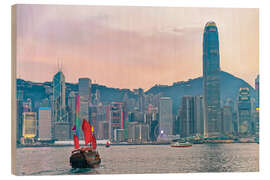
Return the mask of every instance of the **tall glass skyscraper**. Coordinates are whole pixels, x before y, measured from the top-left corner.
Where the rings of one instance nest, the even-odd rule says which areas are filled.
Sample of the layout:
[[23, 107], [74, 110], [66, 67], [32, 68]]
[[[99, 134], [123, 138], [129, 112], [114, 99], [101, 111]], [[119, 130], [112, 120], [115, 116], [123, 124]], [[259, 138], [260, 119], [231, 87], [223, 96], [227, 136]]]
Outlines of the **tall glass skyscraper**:
[[89, 106], [91, 102], [91, 80], [88, 78], [79, 78], [79, 94], [80, 98], [79, 107], [79, 138], [82, 139], [83, 139], [83, 132], [81, 128], [83, 120], [84, 119], [91, 123], [93, 126], [93, 123], [90, 118]]
[[62, 71], [60, 71], [56, 73], [53, 78], [53, 114], [54, 120], [56, 123], [59, 122], [64, 122], [66, 121], [65, 114], [66, 105], [65, 102], [65, 77]]
[[238, 113], [239, 131], [239, 135], [242, 136], [246, 136], [250, 134], [252, 129], [251, 116], [251, 100], [250, 95], [249, 88], [240, 88], [238, 98]]
[[169, 97], [162, 97], [160, 98], [159, 109], [159, 123], [160, 135], [171, 135], [173, 134], [172, 130], [173, 126], [172, 102], [171, 98]]
[[66, 103], [65, 98], [66, 100], [66, 94], [65, 77], [62, 71], [61, 70], [55, 74], [53, 78], [53, 122], [54, 126], [52, 126], [53, 130], [51, 131], [55, 134], [53, 134], [53, 138], [59, 140], [65, 140], [70, 139], [70, 124], [68, 121], [68, 114], [66, 110]]
[[205, 136], [212, 137], [219, 136], [221, 129], [221, 121], [220, 98], [220, 62], [219, 47], [219, 43], [218, 30], [216, 25], [214, 21], [209, 21], [205, 26], [204, 30], [203, 39], [203, 88], [205, 112]]

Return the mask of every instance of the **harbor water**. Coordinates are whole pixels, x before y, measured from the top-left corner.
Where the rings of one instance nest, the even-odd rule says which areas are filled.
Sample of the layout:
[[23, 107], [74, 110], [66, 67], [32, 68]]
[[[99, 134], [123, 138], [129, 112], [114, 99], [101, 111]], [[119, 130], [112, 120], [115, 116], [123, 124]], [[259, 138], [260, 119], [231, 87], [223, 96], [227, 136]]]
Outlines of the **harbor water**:
[[112, 146], [108, 148], [99, 145], [98, 150], [102, 160], [100, 167], [93, 169], [71, 169], [69, 162], [70, 155], [73, 148], [72, 146], [64, 147], [36, 147], [18, 148], [16, 156], [16, 167], [18, 175], [56, 175], [79, 174], [109, 174], [162, 173], [180, 173], [203, 172], [250, 172], [259, 171], [259, 145], [254, 143], [240, 143], [242, 144], [233, 143], [231, 144], [195, 144], [191, 147], [185, 148], [174, 148], [167, 145], [130, 145]]

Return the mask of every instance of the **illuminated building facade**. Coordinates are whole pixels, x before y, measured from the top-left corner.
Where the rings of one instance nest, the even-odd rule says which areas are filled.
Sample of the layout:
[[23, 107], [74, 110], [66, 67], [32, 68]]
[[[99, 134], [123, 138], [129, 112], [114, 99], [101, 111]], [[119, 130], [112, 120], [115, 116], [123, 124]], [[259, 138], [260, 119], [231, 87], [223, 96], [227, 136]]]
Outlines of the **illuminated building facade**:
[[247, 88], [240, 88], [238, 98], [238, 112], [239, 134], [241, 136], [246, 136], [250, 134], [251, 132], [251, 105], [249, 89]]
[[23, 139], [23, 143], [29, 141], [30, 139], [30, 142], [34, 142], [34, 138], [36, 138], [37, 132], [37, 116], [36, 112], [23, 112], [23, 129], [22, 134], [24, 141]]

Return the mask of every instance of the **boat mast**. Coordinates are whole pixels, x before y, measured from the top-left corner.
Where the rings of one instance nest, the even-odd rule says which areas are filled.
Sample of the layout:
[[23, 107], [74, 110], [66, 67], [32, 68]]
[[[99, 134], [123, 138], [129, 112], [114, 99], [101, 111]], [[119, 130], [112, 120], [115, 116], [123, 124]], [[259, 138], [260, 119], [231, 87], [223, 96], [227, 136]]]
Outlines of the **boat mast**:
[[80, 97], [78, 94], [76, 101], [76, 134], [79, 139], [79, 105]]

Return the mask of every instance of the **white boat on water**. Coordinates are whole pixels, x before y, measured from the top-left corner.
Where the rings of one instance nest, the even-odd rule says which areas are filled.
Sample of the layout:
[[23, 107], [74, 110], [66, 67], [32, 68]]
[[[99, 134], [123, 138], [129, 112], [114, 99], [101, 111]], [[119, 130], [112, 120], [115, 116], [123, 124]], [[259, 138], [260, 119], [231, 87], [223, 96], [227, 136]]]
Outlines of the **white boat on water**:
[[173, 147], [191, 147], [192, 145], [192, 144], [188, 142], [180, 143], [179, 142], [175, 142], [175, 143], [170, 146]]

